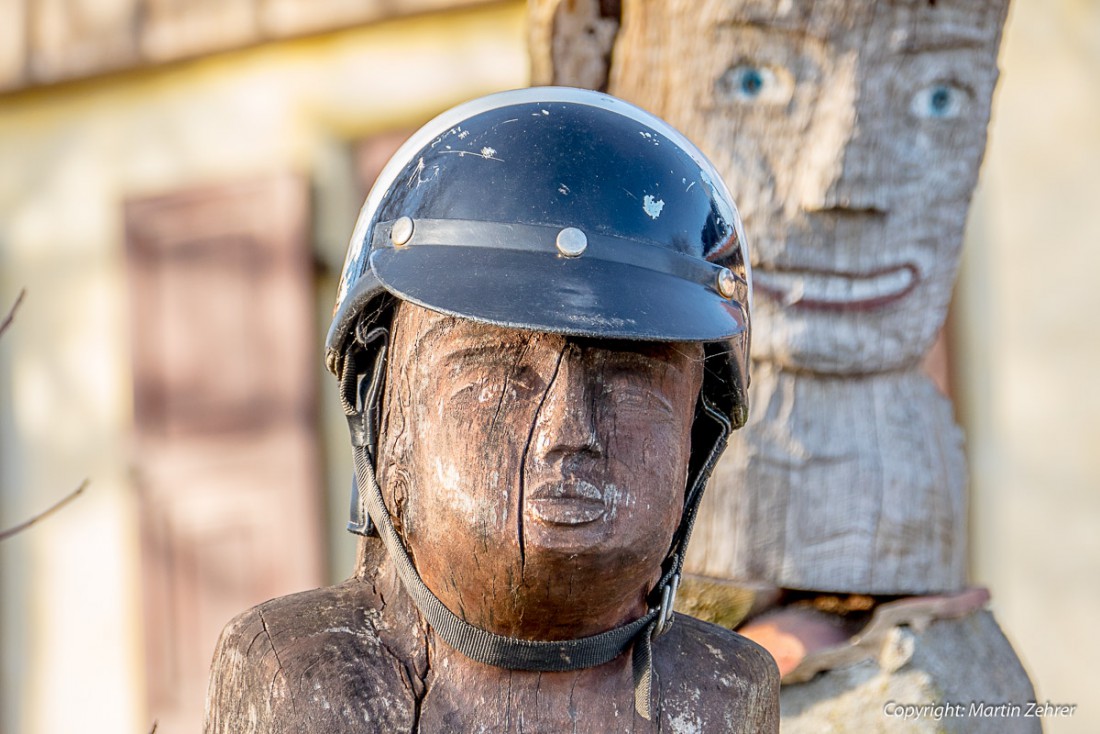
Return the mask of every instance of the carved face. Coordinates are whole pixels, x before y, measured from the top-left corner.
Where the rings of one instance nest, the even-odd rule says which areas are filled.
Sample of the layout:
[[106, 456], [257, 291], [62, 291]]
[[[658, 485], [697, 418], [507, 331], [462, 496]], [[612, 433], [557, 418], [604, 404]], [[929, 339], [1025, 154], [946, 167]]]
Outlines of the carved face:
[[[995, 79], [998, 42], [1007, 2], [896, 0], [815, 3], [786, 0], [745, 0], [726, 4], [708, 3], [714, 12], [698, 13], [698, 35], [683, 32], [675, 43], [698, 43], [729, 50], [703, 68], [656, 70], [662, 81], [649, 81], [641, 75], [656, 71], [624, 63], [613, 89], [646, 106], [657, 99], [657, 89], [669, 92], [656, 108], [710, 154], [733, 191], [755, 256], [754, 357], [801, 369], [825, 372], [869, 372], [912, 363], [926, 351], [943, 321], [953, 285], [968, 206], [982, 157]], [[636, 32], [658, 34], [660, 10], [652, 9]]]
[[702, 349], [697, 345], [599, 342], [493, 327], [402, 304], [395, 321], [385, 398], [381, 475], [385, 495], [422, 578], [446, 605], [472, 623], [503, 634], [532, 638], [558, 639], [593, 634], [640, 615], [681, 514], [690, 446], [690, 427], [701, 382]]

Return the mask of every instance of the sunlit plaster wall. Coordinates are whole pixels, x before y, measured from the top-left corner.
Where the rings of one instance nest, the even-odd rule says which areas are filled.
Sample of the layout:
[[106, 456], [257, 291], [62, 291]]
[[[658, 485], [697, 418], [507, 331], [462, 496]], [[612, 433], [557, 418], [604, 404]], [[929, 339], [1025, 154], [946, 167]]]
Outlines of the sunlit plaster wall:
[[[453, 103], [487, 92], [527, 84], [522, 3], [503, 3], [478, 10], [428, 15], [297, 41], [257, 47], [188, 63], [0, 97], [0, 309], [5, 312], [22, 286], [29, 294], [12, 328], [0, 341], [0, 526], [8, 526], [38, 511], [89, 476], [93, 482], [85, 495], [61, 512], [0, 546], [0, 658], [0, 732], [145, 732], [156, 715], [144, 708], [140, 565], [130, 437], [132, 419], [128, 308], [121, 201], [128, 197], [288, 169], [311, 175], [317, 186], [319, 257], [338, 266], [359, 202], [347, 199], [353, 180], [347, 155], [349, 142], [377, 131], [414, 125]], [[333, 576], [349, 573], [353, 539], [334, 533]], [[342, 527], [348, 472], [332, 471], [339, 496], [329, 527]], [[343, 452], [330, 457], [329, 466], [346, 467]], [[322, 402], [335, 400], [326, 382]]]
[[1002, 72], [982, 182], [972, 215], [957, 308], [957, 361], [963, 399], [960, 409], [968, 433], [973, 482], [973, 560], [976, 579], [992, 588], [994, 609], [1032, 675], [1040, 700], [1079, 704], [1073, 718], [1044, 721], [1048, 733], [1100, 732], [1100, 639], [1094, 634], [1100, 614], [1100, 391], [1095, 387], [1100, 368], [1100, 287], [1100, 68], [1100, 4], [1084, 0], [1014, 1], [1002, 53]]

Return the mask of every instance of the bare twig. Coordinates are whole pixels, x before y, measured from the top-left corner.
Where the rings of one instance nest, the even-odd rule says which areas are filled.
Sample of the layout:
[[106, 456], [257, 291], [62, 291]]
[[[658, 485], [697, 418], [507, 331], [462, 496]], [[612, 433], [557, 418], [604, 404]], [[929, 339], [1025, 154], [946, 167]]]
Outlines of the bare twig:
[[149, 733], [150, 734], [156, 734], [156, 733], [158, 726], [158, 721], [154, 720], [152, 727]]
[[14, 317], [16, 311], [22, 302], [26, 294], [26, 289], [21, 289], [19, 294], [4, 320], [0, 325], [0, 336], [4, 333], [10, 325]]
[[42, 512], [15, 526], [6, 530], [0, 532], [0, 542], [28, 528], [58, 510], [81, 494], [90, 482], [86, 478], [78, 487], [53, 505]]

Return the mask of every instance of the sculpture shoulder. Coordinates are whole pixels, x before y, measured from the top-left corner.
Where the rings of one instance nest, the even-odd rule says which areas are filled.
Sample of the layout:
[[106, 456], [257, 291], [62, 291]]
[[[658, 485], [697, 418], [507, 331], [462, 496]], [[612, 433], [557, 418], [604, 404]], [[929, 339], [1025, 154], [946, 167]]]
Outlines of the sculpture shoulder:
[[684, 615], [677, 614], [675, 623], [668, 633], [654, 643], [655, 657], [663, 715], [680, 726], [679, 731], [778, 732], [779, 673], [774, 660], [768, 652], [752, 641], [727, 629]]
[[206, 733], [365, 730], [402, 732], [412, 730], [422, 674], [417, 663], [424, 655], [415, 648], [423, 642], [414, 625], [404, 625], [401, 615], [383, 614], [386, 602], [371, 584], [354, 579], [343, 584], [272, 599], [237, 616], [224, 629], [215, 651], [207, 700]]

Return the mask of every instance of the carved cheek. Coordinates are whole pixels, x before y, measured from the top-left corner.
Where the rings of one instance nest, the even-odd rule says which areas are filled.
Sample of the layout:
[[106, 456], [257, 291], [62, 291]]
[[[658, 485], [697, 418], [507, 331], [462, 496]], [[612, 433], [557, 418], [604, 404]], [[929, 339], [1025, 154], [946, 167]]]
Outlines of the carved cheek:
[[456, 390], [454, 382], [436, 385], [439, 402], [419, 432], [420, 453], [431, 463], [423, 468], [425, 491], [437, 505], [433, 510], [447, 514], [464, 527], [472, 529], [478, 534], [494, 534], [514, 523], [512, 519], [521, 447], [518, 442], [523, 431], [515, 429], [524, 425], [530, 410], [524, 401], [517, 400], [512, 387], [474, 379]]
[[[432, 510], [450, 516], [466, 527], [477, 528], [485, 525], [498, 526], [502, 502], [496, 502], [489, 491], [490, 487], [483, 481], [486, 477], [471, 477], [468, 465], [464, 466], [452, 456], [435, 455], [434, 460], [434, 469], [430, 486], [434, 506]], [[494, 478], [499, 477], [499, 472], [493, 472]]]
[[617, 503], [621, 511], [639, 513], [654, 513], [655, 518], [667, 514], [682, 486], [690, 448], [690, 428], [695, 394], [690, 388], [697, 383], [678, 374], [662, 383], [643, 385], [621, 385], [612, 389], [620, 398], [609, 405], [610, 420], [601, 422], [614, 426], [606, 438], [610, 460], [609, 469], [617, 489]]

